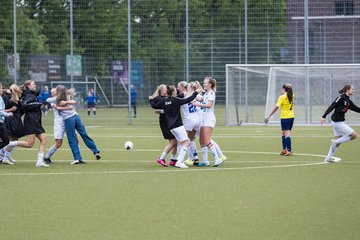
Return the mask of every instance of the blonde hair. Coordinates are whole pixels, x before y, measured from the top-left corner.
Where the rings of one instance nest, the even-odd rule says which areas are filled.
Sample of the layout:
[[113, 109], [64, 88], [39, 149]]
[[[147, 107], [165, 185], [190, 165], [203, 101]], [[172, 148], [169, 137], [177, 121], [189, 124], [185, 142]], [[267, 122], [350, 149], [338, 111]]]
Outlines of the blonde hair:
[[30, 86], [31, 82], [34, 82], [34, 80], [26, 80], [23, 85], [20, 86], [21, 91], [28, 90], [29, 90], [29, 84]]
[[198, 82], [200, 81], [193, 81], [195, 82], [190, 82], [188, 86], [192, 91], [193, 92], [200, 89], [201, 90], [200, 93], [201, 95], [204, 91], [200, 83]]
[[204, 80], [209, 80], [207, 81], [211, 84], [211, 88], [215, 93], [216, 91], [216, 79], [212, 77], [208, 76], [204, 78], [206, 79]]
[[177, 84], [180, 85], [184, 88], [186, 89], [188, 86], [188, 82], [184, 81], [181, 81]]
[[159, 85], [158, 85], [154, 93], [150, 96], [149, 95], [149, 100], [151, 100], [161, 95], [161, 92], [163, 88], [166, 88], [166, 85], [165, 84], [161, 84]]
[[58, 105], [61, 101], [67, 101], [68, 99], [72, 99], [76, 94], [76, 93], [75, 89], [71, 88], [72, 89], [68, 89], [63, 85], [58, 85], [56, 88], [56, 92], [57, 96], [56, 101]]
[[10, 100], [17, 103], [19, 102], [22, 95], [22, 92], [19, 86], [15, 84], [12, 84], [10, 87], [11, 94], [11, 98]]

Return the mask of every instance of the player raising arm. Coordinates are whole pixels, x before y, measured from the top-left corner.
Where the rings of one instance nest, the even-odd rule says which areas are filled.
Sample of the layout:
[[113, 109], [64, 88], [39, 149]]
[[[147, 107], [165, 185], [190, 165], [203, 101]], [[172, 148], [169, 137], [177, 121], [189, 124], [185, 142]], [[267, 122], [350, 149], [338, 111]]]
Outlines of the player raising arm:
[[180, 110], [180, 106], [184, 104], [188, 103], [194, 100], [198, 94], [196, 91], [192, 95], [185, 99], [181, 99], [176, 96], [176, 88], [173, 86], [167, 86], [167, 93], [168, 97], [166, 97], [161, 101], [156, 103], [151, 100], [150, 102], [152, 107], [156, 109], [163, 109], [165, 116], [167, 124], [171, 132], [175, 137], [178, 143], [182, 145], [179, 153], [177, 159], [175, 166], [181, 168], [188, 168], [184, 163], [184, 157], [187, 152], [187, 149], [190, 143], [190, 141], [188, 137], [182, 121]]
[[350, 99], [350, 96], [353, 95], [354, 90], [352, 85], [345, 85], [339, 92], [341, 95], [337, 97], [334, 101], [328, 108], [323, 115], [320, 120], [321, 124], [322, 124], [326, 121], [326, 117], [330, 112], [334, 111], [331, 117], [331, 125], [333, 129], [334, 135], [336, 139], [331, 141], [331, 146], [327, 156], [325, 159], [326, 162], [336, 162], [332, 158], [340, 144], [353, 140], [357, 137], [357, 133], [350, 127], [345, 123], [345, 115], [349, 109], [356, 112], [360, 113], [360, 108], [353, 103]]

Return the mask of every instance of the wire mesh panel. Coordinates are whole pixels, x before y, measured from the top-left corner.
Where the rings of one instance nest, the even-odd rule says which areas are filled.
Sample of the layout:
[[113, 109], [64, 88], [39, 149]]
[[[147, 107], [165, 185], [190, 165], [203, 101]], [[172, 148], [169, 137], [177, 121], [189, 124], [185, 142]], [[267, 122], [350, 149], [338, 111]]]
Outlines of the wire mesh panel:
[[[291, 0], [276, 1], [260, 0], [224, 0], [220, 1], [206, 0], [121, 0], [117, 1], [109, 0], [98, 1], [62, 0], [43, 1], [37, 0], [4, 0], [0, 6], [0, 56], [0, 80], [6, 85], [15, 82], [20, 84], [29, 79], [33, 79], [41, 85], [56, 81], [85, 81], [89, 77], [97, 77], [104, 88], [113, 90], [113, 106], [129, 104], [123, 85], [128, 86], [129, 78], [138, 91], [138, 103], [147, 104], [147, 96], [152, 94], [156, 86], [162, 83], [173, 84], [183, 80], [191, 81], [196, 80], [202, 81], [209, 74], [218, 80], [217, 104], [225, 104], [225, 64], [302, 64], [306, 62], [306, 52], [310, 64], [329, 64], [360, 63], [360, 2], [353, 0], [309, 0], [306, 8], [305, 1]], [[262, 84], [255, 84], [250, 91], [262, 88]], [[256, 101], [260, 104], [262, 96]]]
[[[360, 64], [353, 65], [227, 65], [227, 110], [226, 114], [227, 118], [227, 125], [238, 125], [243, 122], [248, 123], [258, 123], [263, 121], [263, 118], [269, 114], [276, 104], [278, 98], [281, 94], [281, 89], [283, 85], [288, 83], [292, 84], [293, 89], [295, 96], [294, 106], [296, 122], [309, 124], [314, 123], [319, 123], [320, 118], [327, 108], [339, 94], [338, 92], [344, 85], [349, 84], [356, 89], [360, 88]], [[360, 117], [353, 113], [349, 113], [347, 116], [347, 122], [359, 124]], [[270, 120], [270, 122], [280, 122], [280, 111], [277, 111]], [[258, 92], [250, 87], [257, 84], [267, 86], [263, 88], [257, 88]], [[359, 100], [359, 96], [353, 95], [352, 99], [355, 103]]]

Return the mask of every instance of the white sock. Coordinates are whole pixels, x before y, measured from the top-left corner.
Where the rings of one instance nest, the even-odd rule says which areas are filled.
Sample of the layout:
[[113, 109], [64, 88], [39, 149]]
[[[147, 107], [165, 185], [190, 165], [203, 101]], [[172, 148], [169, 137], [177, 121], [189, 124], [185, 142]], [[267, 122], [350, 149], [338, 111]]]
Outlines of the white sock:
[[160, 157], [160, 159], [161, 159], [165, 160], [167, 155], [167, 154], [164, 150], [164, 153], [163, 151]]
[[46, 158], [50, 158], [57, 150], [56, 146], [54, 144], [49, 150], [46, 155]]
[[13, 147], [17, 146], [17, 141], [10, 141], [8, 145], [8, 146]]
[[211, 140], [211, 143], [215, 146], [218, 156], [220, 157], [224, 155], [219, 146], [214, 140]]
[[217, 154], [216, 147], [211, 143], [210, 142], [209, 146], [208, 146], [213, 155], [215, 159], [219, 159], [218, 152]]
[[208, 156], [207, 155], [208, 147], [206, 146], [201, 148], [202, 154], [202, 163], [208, 163]]
[[347, 142], [351, 140], [350, 136], [344, 136], [336, 140], [335, 141], [336, 144], [339, 144]]
[[181, 144], [177, 144], [177, 155], [179, 155], [181, 150], [182, 146]]
[[171, 159], [176, 159], [177, 157], [177, 155], [175, 154], [171, 154]]
[[7, 151], [4, 147], [4, 156], [6, 159], [10, 159], [11, 155], [11, 151]]
[[44, 156], [44, 152], [38, 152], [38, 162], [41, 161], [43, 161]]
[[179, 162], [183, 162], [184, 160], [184, 158], [187, 152], [187, 147], [182, 147], [180, 150], [179, 155], [178, 153], [177, 161]]
[[194, 159], [198, 159], [198, 156], [197, 149], [195, 141], [191, 141], [190, 146], [190, 147], [192, 150], [193, 154], [192, 154], [194, 158]]
[[191, 147], [190, 146], [187, 148], [188, 152], [188, 159], [191, 160], [193, 159], [193, 152]]
[[337, 149], [338, 148], [333, 148], [331, 145], [329, 151], [327, 155], [327, 159], [331, 159], [331, 156], [332, 158], [335, 153]]

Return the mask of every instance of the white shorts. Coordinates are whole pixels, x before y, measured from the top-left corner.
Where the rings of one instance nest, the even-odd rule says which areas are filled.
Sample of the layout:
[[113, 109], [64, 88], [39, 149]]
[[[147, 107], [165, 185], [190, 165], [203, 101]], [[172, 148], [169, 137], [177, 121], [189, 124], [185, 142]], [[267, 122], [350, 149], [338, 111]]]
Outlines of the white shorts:
[[180, 142], [180, 143], [185, 141], [188, 140], [187, 132], [186, 131], [184, 127], [185, 126], [181, 126], [170, 130], [171, 132], [175, 137], [178, 142]]
[[201, 126], [207, 126], [213, 128], [215, 127], [216, 121], [215, 115], [211, 114], [205, 114], [204, 113], [203, 118]]
[[188, 119], [184, 119], [183, 121], [185, 130], [190, 132], [191, 131], [196, 130], [194, 131], [198, 131], [200, 128], [200, 122], [198, 118], [192, 118]]
[[349, 136], [354, 130], [346, 124], [344, 123], [346, 122], [335, 122], [331, 121], [331, 124], [333, 128], [334, 136]]
[[60, 120], [58, 121], [54, 121], [54, 139], [63, 139], [63, 138], [65, 131], [65, 125], [63, 120], [61, 118], [61, 122]]

